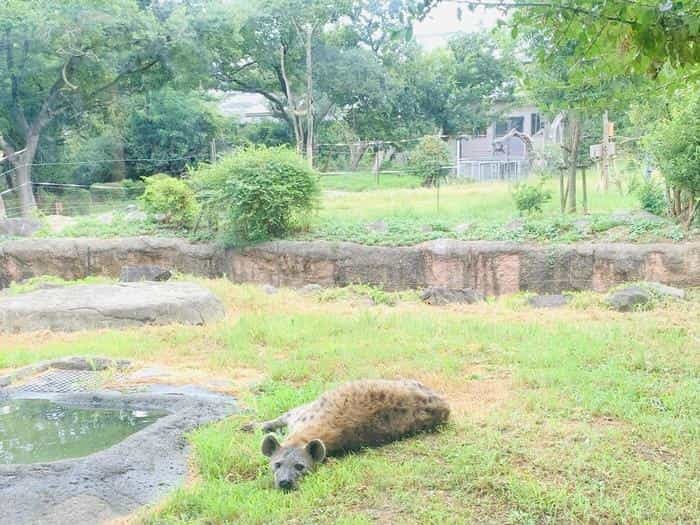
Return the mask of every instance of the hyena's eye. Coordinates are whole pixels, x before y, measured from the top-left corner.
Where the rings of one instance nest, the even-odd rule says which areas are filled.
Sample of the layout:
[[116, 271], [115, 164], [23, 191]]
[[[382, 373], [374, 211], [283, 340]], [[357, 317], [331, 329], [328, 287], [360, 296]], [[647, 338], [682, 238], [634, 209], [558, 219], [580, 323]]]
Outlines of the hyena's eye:
[[300, 472], [304, 470], [305, 466], [302, 464], [295, 464], [295, 469]]
[[273, 464], [273, 466], [275, 470], [279, 469], [281, 467], [281, 463], [277, 462]]

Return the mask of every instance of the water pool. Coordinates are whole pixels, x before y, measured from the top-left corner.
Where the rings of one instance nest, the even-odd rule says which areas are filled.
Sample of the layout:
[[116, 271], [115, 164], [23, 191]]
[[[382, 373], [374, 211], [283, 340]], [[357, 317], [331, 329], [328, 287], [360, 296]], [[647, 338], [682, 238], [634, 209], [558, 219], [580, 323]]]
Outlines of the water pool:
[[110, 447], [136, 432], [148, 426], [167, 413], [162, 411], [147, 411], [131, 409], [77, 407], [41, 399], [11, 399], [0, 401], [0, 464], [38, 463], [82, 457]]

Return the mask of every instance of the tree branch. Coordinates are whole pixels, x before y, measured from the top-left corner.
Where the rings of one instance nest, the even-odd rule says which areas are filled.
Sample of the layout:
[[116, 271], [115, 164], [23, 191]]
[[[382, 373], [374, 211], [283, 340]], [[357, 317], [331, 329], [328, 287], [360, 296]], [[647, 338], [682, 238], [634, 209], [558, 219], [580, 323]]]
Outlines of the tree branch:
[[134, 69], [127, 70], [119, 74], [113, 79], [85, 96], [85, 100], [92, 100], [103, 92], [109, 90], [125, 78], [131, 75], [145, 71], [156, 65], [160, 60], [160, 58], [155, 58], [146, 63], [141, 66]]
[[599, 18], [614, 22], [635, 26], [637, 25], [637, 21], [600, 13], [596, 13], [588, 9], [566, 4], [559, 4], [551, 2], [518, 2], [516, 3], [504, 0], [500, 1], [459, 0], [453, 0], [454, 3], [467, 5], [471, 7], [476, 7], [497, 8], [505, 10], [522, 8], [523, 7], [546, 8], [563, 11], [567, 11], [582, 15]]

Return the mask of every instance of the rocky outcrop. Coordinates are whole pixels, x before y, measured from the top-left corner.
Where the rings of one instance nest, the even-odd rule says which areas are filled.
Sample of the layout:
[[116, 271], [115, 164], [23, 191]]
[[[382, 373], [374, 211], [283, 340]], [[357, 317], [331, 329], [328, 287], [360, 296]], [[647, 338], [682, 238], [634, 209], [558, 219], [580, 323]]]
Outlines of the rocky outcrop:
[[453, 289], [469, 288], [487, 296], [529, 291], [544, 294], [557, 294], [563, 291], [588, 290], [603, 291], [622, 283], [636, 281], [653, 281], [682, 288], [700, 286], [700, 243], [532, 245], [508, 242], [437, 240], [406, 247], [386, 247], [322, 241], [275, 241], [235, 250], [226, 250], [210, 244], [195, 244], [179, 239], [151, 238], [114, 239], [116, 240], [82, 239], [24, 240], [0, 243], [0, 287], [31, 277], [46, 274], [72, 279], [93, 275], [119, 276], [122, 266], [152, 264], [183, 273], [209, 277], [226, 276], [236, 282], [247, 282], [297, 288], [313, 283], [325, 287], [358, 283], [382, 286], [386, 290], [419, 289], [434, 287]]
[[523, 291], [551, 294], [579, 290], [604, 291], [623, 282], [651, 280], [679, 287], [700, 286], [700, 243], [635, 245], [625, 244], [532, 245], [506, 242], [438, 240], [408, 247], [387, 247], [367, 246], [350, 243], [276, 241], [226, 253], [225, 273], [236, 282], [268, 283], [277, 286], [299, 287], [309, 283], [332, 286], [360, 283], [378, 285], [388, 290], [434, 287], [454, 289], [470, 288], [485, 295], [498, 295]]
[[102, 328], [120, 328], [150, 324], [160, 325], [175, 323], [201, 325], [224, 317], [224, 306], [210, 291], [194, 283], [178, 282], [166, 283], [142, 282], [111, 285], [78, 285], [49, 290], [41, 290], [0, 299], [0, 332], [22, 332], [43, 330], [60, 331], [71, 331]]
[[95, 275], [119, 277], [123, 266], [154, 265], [165, 267], [181, 273], [210, 277], [222, 275], [223, 251], [211, 244], [194, 244], [181, 239], [150, 237], [135, 237], [118, 239], [92, 239], [88, 238], [68, 239], [33, 239], [9, 241], [0, 244], [0, 288], [8, 286], [10, 282], [19, 281], [36, 276], [51, 275], [71, 280]]

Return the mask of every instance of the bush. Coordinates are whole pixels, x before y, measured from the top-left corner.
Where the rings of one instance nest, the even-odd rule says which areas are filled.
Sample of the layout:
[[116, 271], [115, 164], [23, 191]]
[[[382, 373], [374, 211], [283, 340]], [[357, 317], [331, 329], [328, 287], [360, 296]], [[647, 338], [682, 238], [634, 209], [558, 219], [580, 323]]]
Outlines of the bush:
[[513, 196], [516, 207], [521, 214], [526, 213], [530, 214], [534, 212], [542, 212], [542, 205], [552, 199], [552, 195], [551, 191], [544, 188], [545, 178], [540, 178], [537, 182], [532, 184], [528, 183], [520, 183], [516, 185], [513, 192]]
[[224, 158], [214, 165], [200, 168], [194, 175], [200, 194], [208, 209], [225, 210], [224, 233], [230, 240], [246, 242], [264, 240], [274, 237], [283, 237], [291, 231], [295, 223], [303, 219], [316, 205], [319, 192], [317, 176], [295, 152], [285, 147], [252, 147]]
[[412, 166], [418, 176], [423, 177], [423, 186], [433, 186], [437, 184], [440, 177], [444, 177], [447, 173], [445, 166], [449, 165], [450, 159], [449, 152], [443, 141], [437, 137], [430, 136], [424, 137], [413, 152], [410, 158]]
[[644, 182], [637, 187], [637, 196], [639, 200], [641, 208], [656, 215], [664, 215], [668, 209], [665, 195], [663, 187], [656, 181], [650, 180]]
[[192, 226], [199, 209], [194, 192], [185, 181], [162, 174], [157, 174], [145, 179], [145, 190], [141, 198], [144, 204], [145, 211], [152, 217], [163, 223], [173, 227], [186, 229]]

